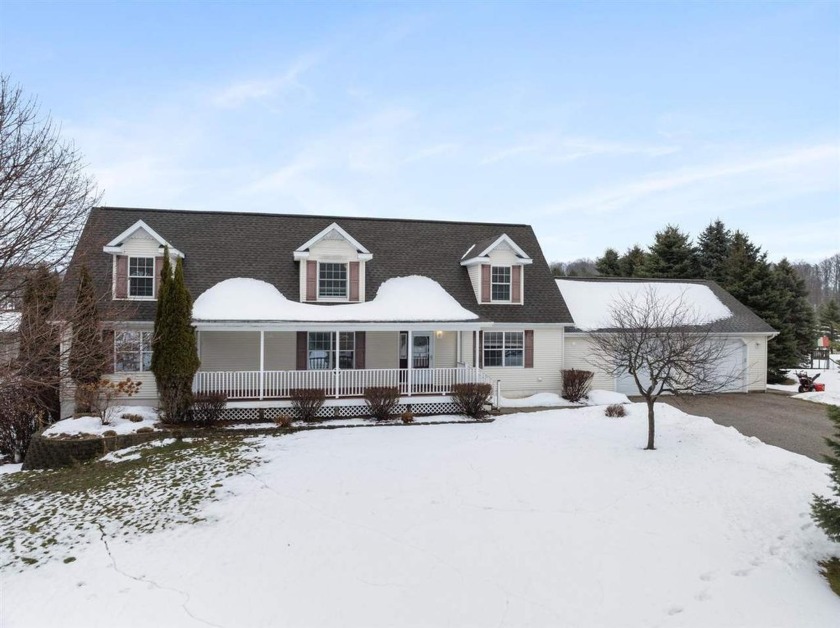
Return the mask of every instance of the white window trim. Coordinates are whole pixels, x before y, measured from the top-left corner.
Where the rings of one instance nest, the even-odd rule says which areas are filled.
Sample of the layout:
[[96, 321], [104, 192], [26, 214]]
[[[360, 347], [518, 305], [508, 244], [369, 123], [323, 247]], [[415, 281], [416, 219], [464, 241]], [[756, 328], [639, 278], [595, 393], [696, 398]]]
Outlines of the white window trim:
[[[114, 330], [114, 337], [112, 350], [113, 356], [114, 373], [151, 373], [151, 369], [145, 370], [142, 368], [143, 364], [143, 354], [147, 353], [142, 350], [142, 334], [144, 333], [153, 334], [153, 332], [148, 330], [134, 329], [123, 329], [119, 330]], [[140, 356], [139, 365], [140, 363], [140, 369], [135, 371], [125, 371], [117, 370], [118, 361], [117, 360], [117, 333], [136, 332], [141, 334], [140, 351], [138, 352]], [[151, 337], [150, 340], [150, 349], [148, 352], [150, 355], [154, 352], [151, 349]]]
[[[313, 333], [327, 334], [330, 339], [330, 348], [327, 353], [335, 355], [336, 365], [339, 361], [341, 351], [340, 346], [340, 336], [338, 348], [334, 346], [336, 340], [334, 331], [307, 331], [307, 371], [326, 371], [335, 370], [335, 364], [331, 367], [324, 369], [309, 369], [310, 358], [309, 354], [310, 350], [310, 338]], [[351, 334], [353, 341], [352, 359], [353, 365], [350, 369], [343, 369], [339, 368], [339, 370], [356, 370], [356, 360], [357, 352], [355, 331], [339, 331], [339, 334]]]
[[[320, 302], [330, 302], [341, 303], [350, 301], [350, 267], [349, 262], [335, 261], [326, 260], [322, 261], [318, 260], [316, 268], [316, 300]], [[339, 264], [345, 266], [346, 273], [345, 288], [346, 297], [322, 297], [320, 291], [320, 271], [322, 263], [325, 264]]]
[[[516, 369], [525, 369], [525, 329], [494, 329], [492, 330], [484, 330], [481, 351], [481, 361], [483, 365], [482, 369], [493, 368]], [[519, 333], [522, 337], [522, 365], [505, 365], [505, 355], [506, 347], [504, 333]], [[488, 333], [503, 333], [502, 346], [502, 365], [487, 366], [486, 362], [485, 347], [486, 339]]]
[[[139, 255], [135, 256], [127, 256], [127, 260], [126, 295], [125, 299], [135, 301], [156, 301], [156, 275], [155, 271], [156, 261], [157, 257], [146, 255]], [[152, 259], [152, 296], [132, 296], [130, 291], [132, 277], [130, 273], [132, 259]], [[137, 276], [137, 278], [145, 278], [145, 276]], [[116, 266], [116, 257], [114, 262]]]
[[[513, 303], [512, 299], [513, 291], [513, 280], [512, 265], [496, 264], [491, 264], [490, 269], [490, 287], [491, 303], [504, 304], [509, 304]], [[493, 268], [507, 268], [509, 272], [509, 280], [507, 284], [509, 289], [509, 299], [493, 299], [493, 285], [505, 285], [498, 282], [493, 281]]]

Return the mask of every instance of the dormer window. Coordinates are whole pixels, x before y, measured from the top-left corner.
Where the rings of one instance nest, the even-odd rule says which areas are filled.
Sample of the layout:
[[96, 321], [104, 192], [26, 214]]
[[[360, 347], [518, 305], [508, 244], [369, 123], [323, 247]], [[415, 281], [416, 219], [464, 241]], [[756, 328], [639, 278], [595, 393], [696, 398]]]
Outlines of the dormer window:
[[492, 301], [500, 301], [509, 302], [511, 299], [511, 268], [508, 266], [492, 266], [491, 271], [491, 297]]
[[128, 272], [128, 294], [129, 298], [153, 298], [155, 293], [154, 288], [154, 281], [155, 257], [129, 257]]
[[318, 290], [318, 299], [339, 299], [343, 300], [348, 298], [348, 265], [344, 263], [333, 263], [319, 262]]

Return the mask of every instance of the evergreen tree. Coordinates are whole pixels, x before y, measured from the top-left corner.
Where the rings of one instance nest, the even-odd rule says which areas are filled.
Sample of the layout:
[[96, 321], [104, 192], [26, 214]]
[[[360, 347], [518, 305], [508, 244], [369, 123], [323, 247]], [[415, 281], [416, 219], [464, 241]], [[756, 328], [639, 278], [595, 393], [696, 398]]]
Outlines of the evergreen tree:
[[79, 386], [98, 382], [104, 373], [108, 358], [108, 351], [102, 339], [96, 293], [87, 266], [82, 266], [76, 302], [72, 317], [72, 341], [69, 357], [69, 365], [70, 377], [77, 386], [76, 413], [91, 412], [90, 400], [80, 393]]
[[655, 243], [650, 247], [643, 270], [646, 276], [657, 278], [676, 278], [680, 279], [697, 278], [699, 271], [697, 260], [697, 255], [688, 235], [680, 231], [678, 227], [667, 225], [665, 229], [655, 234]]
[[730, 251], [732, 240], [732, 234], [720, 220], [716, 220], [703, 231], [698, 238], [697, 254], [700, 276], [705, 279], [713, 280], [720, 284], [724, 281], [724, 277], [726, 261]]
[[54, 419], [58, 419], [59, 407], [59, 342], [57, 330], [49, 320], [59, 287], [59, 277], [42, 264], [26, 278], [21, 306], [21, 318], [18, 332], [19, 340], [19, 350], [17, 360], [20, 383], [29, 399], [38, 407]]
[[616, 277], [621, 276], [621, 270], [619, 256], [616, 250], [612, 248], [608, 248], [602, 257], [597, 258], [595, 263], [597, 272], [603, 276], [612, 276]]
[[178, 259], [173, 277], [169, 280], [168, 250], [165, 250], [165, 257], [158, 297], [151, 368], [155, 376], [161, 403], [167, 421], [183, 421], [189, 419], [192, 402], [192, 384], [194, 376], [200, 364], [197, 352], [196, 338], [192, 325], [192, 298], [185, 283], [182, 259]]
[[815, 320], [813, 308], [808, 301], [808, 293], [805, 283], [798, 275], [787, 259], [782, 259], [773, 270], [779, 297], [779, 305], [778, 318], [780, 322], [779, 335], [773, 341], [776, 345], [776, 356], [780, 363], [792, 368], [800, 365], [807, 359], [814, 345], [815, 334]]
[[840, 306], [836, 300], [832, 299], [823, 303], [819, 310], [819, 317], [820, 327], [829, 338], [833, 342], [840, 340]]
[[[814, 495], [811, 507], [811, 515], [816, 524], [824, 531], [829, 538], [836, 542], [840, 542], [840, 500]], [[840, 406], [829, 405], [827, 409], [828, 418], [834, 425], [834, 438], [824, 439], [834, 454], [824, 456], [826, 462], [830, 465], [829, 476], [831, 480], [831, 489], [834, 495], [840, 499]]]
[[619, 261], [620, 269], [620, 276], [625, 277], [640, 277], [644, 276], [644, 269], [647, 255], [639, 245], [634, 245], [625, 252], [621, 257]]

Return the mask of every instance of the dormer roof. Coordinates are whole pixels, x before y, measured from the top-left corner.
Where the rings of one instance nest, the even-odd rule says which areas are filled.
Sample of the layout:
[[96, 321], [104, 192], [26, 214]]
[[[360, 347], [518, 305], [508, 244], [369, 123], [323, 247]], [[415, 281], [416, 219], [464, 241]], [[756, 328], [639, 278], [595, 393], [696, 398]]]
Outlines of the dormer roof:
[[485, 239], [471, 246], [464, 254], [460, 262], [462, 266], [471, 266], [491, 262], [489, 255], [496, 247], [505, 246], [513, 252], [518, 257], [521, 264], [525, 265], [533, 263], [533, 259], [505, 233], [500, 235]]
[[313, 237], [294, 251], [293, 256], [296, 261], [309, 258], [309, 249], [317, 243], [325, 239], [342, 239], [349, 243], [357, 252], [361, 261], [369, 261], [373, 257], [369, 250], [366, 248], [341, 227], [336, 221]]
[[169, 246], [170, 254], [174, 256], [183, 258], [184, 254], [165, 240], [142, 220], [138, 220], [134, 224], [104, 246], [103, 251], [107, 253], [120, 254], [124, 253], [124, 243], [139, 230], [143, 230], [160, 245], [160, 252], [162, 253], [165, 246]]

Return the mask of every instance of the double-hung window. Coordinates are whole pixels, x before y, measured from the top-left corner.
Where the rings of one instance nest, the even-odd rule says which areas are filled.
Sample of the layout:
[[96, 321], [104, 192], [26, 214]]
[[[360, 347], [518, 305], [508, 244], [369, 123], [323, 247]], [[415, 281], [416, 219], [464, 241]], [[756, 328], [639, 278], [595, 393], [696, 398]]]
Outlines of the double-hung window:
[[520, 367], [524, 365], [524, 332], [483, 332], [483, 363], [485, 367]]
[[319, 265], [318, 288], [318, 295], [319, 299], [348, 299], [348, 268], [346, 263], [329, 263], [321, 262]]
[[131, 298], [154, 298], [154, 275], [155, 259], [152, 257], [130, 257], [128, 268], [128, 296]]
[[492, 301], [511, 301], [511, 268], [508, 266], [493, 266], [491, 269], [491, 297]]
[[[336, 364], [335, 332], [309, 332], [308, 337], [308, 370], [334, 369]], [[355, 332], [339, 332], [338, 349], [338, 364], [340, 369], [353, 369], [355, 365]]]
[[151, 367], [152, 349], [151, 345], [152, 331], [119, 331], [114, 334], [114, 343], [115, 359], [114, 368], [115, 372], [136, 372], [149, 371]]

